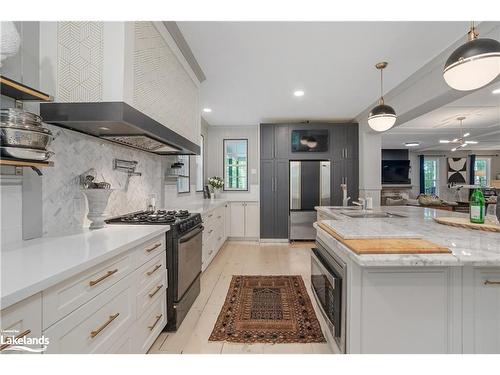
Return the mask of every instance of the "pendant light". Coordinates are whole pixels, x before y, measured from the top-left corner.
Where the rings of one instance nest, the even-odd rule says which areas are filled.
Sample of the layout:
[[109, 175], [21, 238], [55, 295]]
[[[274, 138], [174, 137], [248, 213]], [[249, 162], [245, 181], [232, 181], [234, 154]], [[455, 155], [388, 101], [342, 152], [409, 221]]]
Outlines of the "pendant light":
[[500, 73], [500, 44], [497, 40], [486, 38], [479, 38], [473, 21], [468, 34], [468, 41], [456, 49], [449, 57], [446, 62], [444, 67], [443, 76], [447, 84], [454, 89], [462, 91], [467, 91], [477, 89], [484, 86], [494, 80]]
[[395, 111], [392, 107], [384, 103], [383, 94], [383, 69], [387, 68], [388, 62], [380, 62], [375, 65], [376, 68], [380, 70], [380, 78], [381, 96], [379, 100], [378, 105], [371, 110], [369, 114], [368, 121], [369, 126], [374, 130], [380, 132], [385, 131], [393, 127], [397, 119]]

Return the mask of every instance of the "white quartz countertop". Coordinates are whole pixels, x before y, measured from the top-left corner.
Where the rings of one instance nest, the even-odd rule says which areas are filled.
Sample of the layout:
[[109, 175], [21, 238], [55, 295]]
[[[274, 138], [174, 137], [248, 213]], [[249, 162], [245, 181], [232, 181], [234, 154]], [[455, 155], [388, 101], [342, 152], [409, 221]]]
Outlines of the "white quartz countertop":
[[[403, 232], [449, 248], [453, 254], [392, 254], [358, 255], [342, 246], [343, 252], [354, 261], [363, 266], [396, 266], [447, 265], [462, 266], [466, 265], [477, 266], [489, 266], [500, 267], [500, 233], [489, 232], [448, 226], [437, 223], [432, 219], [436, 217], [467, 217], [467, 214], [421, 207], [401, 206], [387, 206], [375, 210], [402, 215], [405, 217], [377, 218], [353, 218], [343, 215], [340, 207], [316, 207], [318, 211], [332, 219], [321, 221], [341, 235], [345, 234], [349, 238], [368, 238], [367, 233], [374, 234], [373, 238], [386, 238], [397, 237]], [[316, 226], [318, 230], [318, 235], [323, 238], [333, 238]]]
[[184, 198], [181, 202], [177, 202], [170, 204], [165, 205], [164, 209], [171, 210], [187, 209], [191, 212], [199, 213], [203, 215], [227, 203], [236, 202], [258, 202], [258, 200], [251, 200], [217, 199], [200, 199], [184, 200]]
[[44, 237], [37, 239], [29, 240], [1, 249], [0, 254], [1, 263], [0, 308], [5, 308], [54, 285], [83, 271], [122, 253], [169, 230], [169, 225], [110, 225], [101, 229], [91, 231], [87, 229], [81, 232], [55, 237]]

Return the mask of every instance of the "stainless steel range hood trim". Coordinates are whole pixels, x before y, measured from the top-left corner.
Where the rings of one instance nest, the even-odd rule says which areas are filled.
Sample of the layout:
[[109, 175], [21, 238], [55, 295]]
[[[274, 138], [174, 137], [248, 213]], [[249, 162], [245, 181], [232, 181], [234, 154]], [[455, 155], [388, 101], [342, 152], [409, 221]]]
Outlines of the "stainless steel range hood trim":
[[[122, 135], [126, 136], [137, 135], [145, 135], [180, 151], [164, 152], [146, 151], [162, 155], [197, 155], [201, 152], [199, 146], [124, 102], [82, 102], [80, 103], [40, 103], [40, 114], [44, 122], [70, 129], [101, 138], [111, 135]], [[117, 142], [113, 143], [122, 144]]]

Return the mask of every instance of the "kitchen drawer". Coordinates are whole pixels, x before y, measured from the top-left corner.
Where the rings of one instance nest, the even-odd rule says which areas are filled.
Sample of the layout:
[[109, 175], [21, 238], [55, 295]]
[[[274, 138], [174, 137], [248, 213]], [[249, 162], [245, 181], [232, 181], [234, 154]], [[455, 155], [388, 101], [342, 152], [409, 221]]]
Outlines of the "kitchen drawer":
[[118, 339], [110, 348], [107, 352], [107, 354], [135, 354], [134, 349], [134, 339], [131, 335], [129, 331], [127, 333]]
[[148, 282], [143, 285], [142, 289], [140, 289], [137, 295], [137, 316], [141, 316], [153, 303], [157, 301], [167, 288], [167, 282], [166, 269], [163, 269], [160, 273], [159, 270], [152, 275]]
[[166, 250], [166, 234], [162, 234], [143, 244], [138, 246], [136, 252], [136, 263], [135, 267], [136, 269], [140, 267], [145, 263], [156, 256], [162, 252]]
[[59, 320], [87, 302], [117, 282], [125, 276], [133, 271], [132, 253], [128, 252], [126, 255], [117, 257], [83, 272], [44, 291], [43, 292], [43, 328], [46, 329]]
[[[42, 317], [41, 294], [39, 293], [8, 307], [0, 312], [0, 330], [5, 336], [24, 337], [29, 337], [36, 338], [41, 337], [42, 327]], [[0, 344], [0, 351], [2, 354], [7, 353], [29, 353], [22, 351], [10, 351], [8, 344]], [[30, 348], [37, 349], [40, 347], [38, 346], [30, 346]]]
[[45, 331], [44, 335], [49, 338], [50, 342], [47, 353], [107, 353], [118, 339], [126, 334], [135, 321], [135, 300], [137, 291], [134, 285], [133, 275], [129, 275], [54, 325]]
[[137, 320], [134, 332], [134, 353], [146, 353], [162, 331], [166, 323], [166, 296], [165, 292], [162, 292], [159, 299]]
[[163, 278], [165, 278], [166, 272], [166, 252], [164, 251], [149, 261], [145, 264], [140, 267], [136, 272], [136, 283], [138, 291], [141, 291], [150, 284], [151, 284], [152, 280], [155, 280], [159, 274], [163, 274]]

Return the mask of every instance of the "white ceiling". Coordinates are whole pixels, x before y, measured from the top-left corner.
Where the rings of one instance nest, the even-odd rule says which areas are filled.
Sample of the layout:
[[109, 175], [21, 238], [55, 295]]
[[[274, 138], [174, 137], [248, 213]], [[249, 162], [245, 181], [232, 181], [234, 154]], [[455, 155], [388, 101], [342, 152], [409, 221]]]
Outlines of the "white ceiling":
[[[203, 115], [211, 125], [252, 125], [268, 121], [297, 120], [331, 120], [352, 119], [379, 97], [379, 74], [374, 67], [375, 63], [384, 60], [390, 62], [384, 77], [386, 90], [390, 90], [465, 34], [468, 22], [178, 22], [179, 27], [208, 79], [201, 84], [200, 102], [201, 108], [210, 107], [213, 112]], [[305, 96], [296, 99], [292, 94], [295, 89], [305, 90]]]
[[460, 116], [467, 117], [463, 122], [464, 132], [470, 132], [469, 140], [477, 140], [480, 144], [467, 146], [466, 150], [500, 150], [500, 95], [491, 93], [495, 89], [500, 87], [500, 82], [485, 87], [447, 105], [430, 112], [394, 128], [382, 135], [382, 144], [384, 148], [403, 148], [405, 142], [414, 141], [420, 142], [420, 146], [412, 149], [421, 150], [450, 150], [453, 146], [439, 143], [439, 139], [452, 139], [459, 136], [459, 123], [456, 119]]

